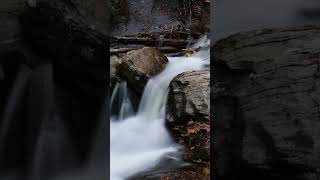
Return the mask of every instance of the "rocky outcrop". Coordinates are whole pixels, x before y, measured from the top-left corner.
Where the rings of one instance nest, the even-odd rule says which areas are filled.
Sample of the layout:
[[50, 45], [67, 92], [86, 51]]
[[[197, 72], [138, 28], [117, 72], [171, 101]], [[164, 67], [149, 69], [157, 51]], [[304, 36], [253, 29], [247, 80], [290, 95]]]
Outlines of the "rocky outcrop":
[[299, 179], [310, 180], [318, 179], [320, 173], [319, 169], [320, 163], [320, 137], [319, 108], [320, 96], [319, 92], [320, 27], [309, 26], [305, 27], [282, 29], [270, 29], [240, 33], [219, 41], [214, 45], [213, 52], [214, 77], [211, 84], [211, 99], [213, 106], [215, 131], [212, 139], [215, 161], [215, 167], [214, 171], [217, 179], [290, 179], [295, 180]]
[[129, 86], [139, 94], [142, 94], [144, 87], [147, 83], [148, 79], [160, 73], [165, 67], [168, 62], [168, 58], [161, 53], [161, 52], [154, 48], [142, 48], [142, 49], [131, 51], [126, 54], [116, 68], [117, 69], [117, 73], [121, 78], [126, 80]]
[[192, 177], [195, 179], [199, 178], [202, 179], [208, 179], [210, 173], [209, 169], [210, 163], [210, 116], [209, 118], [210, 105], [209, 91], [210, 70], [203, 70], [201, 71], [196, 71], [186, 72], [179, 75], [171, 82], [170, 89], [168, 107], [170, 116], [168, 122], [167, 121], [170, 130], [177, 142], [183, 145], [184, 149], [184, 160], [193, 163], [195, 166], [187, 171], [181, 170], [171, 174], [169, 178], [180, 179], [177, 177], [185, 177], [185, 175]]

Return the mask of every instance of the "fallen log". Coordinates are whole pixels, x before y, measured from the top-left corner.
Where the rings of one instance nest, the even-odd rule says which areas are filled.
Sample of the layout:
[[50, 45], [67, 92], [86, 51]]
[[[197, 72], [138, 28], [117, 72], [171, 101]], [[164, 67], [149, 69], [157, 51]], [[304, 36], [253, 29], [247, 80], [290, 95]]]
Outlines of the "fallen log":
[[115, 44], [115, 43], [119, 44], [123, 43], [124, 44], [142, 44], [148, 46], [170, 46], [180, 48], [186, 48], [187, 46], [196, 42], [195, 40], [190, 40], [172, 39], [164, 39], [158, 38], [140, 37], [112, 37], [111, 40], [111, 44]]
[[[126, 53], [130, 51], [135, 50], [141, 49], [140, 47], [137, 47], [133, 48], [120, 48], [114, 49], [116, 48], [110, 48], [110, 54], [113, 54]], [[152, 47], [155, 48], [159, 49], [161, 52], [166, 53], [178, 52], [180, 49], [173, 47], [161, 47], [157, 48], [158, 47]]]

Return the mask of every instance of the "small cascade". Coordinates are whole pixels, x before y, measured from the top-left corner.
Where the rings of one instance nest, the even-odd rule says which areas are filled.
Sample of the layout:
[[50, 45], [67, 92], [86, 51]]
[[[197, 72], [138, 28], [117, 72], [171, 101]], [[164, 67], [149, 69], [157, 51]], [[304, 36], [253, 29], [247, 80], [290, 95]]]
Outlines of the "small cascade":
[[90, 155], [87, 162], [85, 163], [86, 165], [71, 172], [60, 173], [60, 175], [52, 180], [84, 180], [93, 179], [91, 180], [105, 179], [110, 176], [108, 169], [109, 165], [109, 152], [108, 154], [109, 146], [109, 142], [108, 144], [109, 139], [106, 135], [109, 130], [109, 125], [105, 121], [109, 116], [109, 112], [105, 110], [109, 110], [109, 101], [107, 98], [110, 96], [105, 95], [105, 99], [103, 102], [99, 119], [99, 123], [97, 123], [95, 134], [93, 141], [93, 145], [90, 152]]
[[3, 156], [4, 155], [7, 141], [7, 136], [9, 135], [9, 131], [15, 123], [13, 119], [14, 119], [16, 108], [21, 102], [26, 88], [27, 82], [30, 77], [31, 71], [32, 70], [25, 65], [21, 65], [20, 69], [13, 87], [12, 92], [9, 98], [8, 97], [8, 102], [5, 110], [2, 115], [1, 119], [0, 130], [0, 167], [4, 161]]
[[119, 120], [122, 120], [131, 116], [135, 113], [134, 112], [131, 100], [130, 100], [127, 87], [127, 83], [126, 82], [122, 82], [120, 83], [116, 83], [114, 90], [111, 97], [110, 103], [112, 108], [114, 108], [117, 113], [116, 114], [116, 115], [113, 114], [112, 116], [116, 116], [118, 117], [113, 117]]
[[210, 40], [203, 36], [192, 48], [197, 49], [203, 47], [203, 50], [195, 53], [190, 57], [180, 56], [182, 57], [168, 57], [169, 61], [165, 69], [157, 76], [149, 80], [144, 90], [138, 110], [134, 115], [132, 105], [128, 93], [127, 87], [125, 81], [117, 85], [111, 97], [112, 107], [116, 106], [115, 99], [118, 95], [120, 107], [117, 115], [111, 117], [110, 130], [110, 166], [111, 180], [123, 180], [138, 173], [149, 170], [157, 166], [163, 159], [167, 158], [176, 160], [180, 160], [179, 146], [173, 142], [165, 126], [166, 108], [168, 92], [171, 80], [179, 74], [187, 71], [200, 70], [204, 69], [209, 63], [209, 46]]
[[42, 124], [39, 137], [36, 146], [34, 153], [33, 163], [31, 165], [32, 168], [31, 173], [31, 180], [41, 180], [45, 177], [54, 177], [58, 175], [64, 171], [66, 167], [71, 167], [70, 160], [72, 159], [74, 162], [74, 147], [72, 147], [71, 139], [68, 135], [63, 123], [59, 117], [55, 116], [50, 121], [46, 121]]
[[128, 95], [127, 84], [126, 82], [122, 82], [120, 85], [119, 94], [119, 102], [121, 102], [120, 107], [119, 119], [123, 120], [124, 119], [129, 117], [134, 114], [132, 104], [130, 100]]
[[[106, 146], [106, 141], [107, 127], [104, 126], [106, 117], [105, 108], [104, 106], [104, 124], [100, 123], [103, 121], [97, 119], [98, 113], [102, 113], [98, 104], [100, 100], [92, 100], [88, 94], [81, 93], [65, 84], [65, 79], [61, 79], [55, 73], [53, 65], [49, 63], [44, 63], [33, 66], [21, 64], [18, 72], [12, 85], [12, 89], [8, 98], [6, 98], [6, 104], [0, 118], [0, 179], [48, 180], [63, 177], [73, 172], [80, 174], [78, 170], [85, 166], [91, 166], [88, 170], [91, 178], [96, 172], [97, 166], [103, 167], [103, 172], [108, 164], [106, 158], [106, 147], [102, 150], [101, 146]], [[95, 166], [100, 159], [103, 159], [104, 164]], [[94, 157], [89, 163], [89, 157], [95, 155], [99, 157]], [[106, 177], [106, 173], [102, 173], [100, 177]]]

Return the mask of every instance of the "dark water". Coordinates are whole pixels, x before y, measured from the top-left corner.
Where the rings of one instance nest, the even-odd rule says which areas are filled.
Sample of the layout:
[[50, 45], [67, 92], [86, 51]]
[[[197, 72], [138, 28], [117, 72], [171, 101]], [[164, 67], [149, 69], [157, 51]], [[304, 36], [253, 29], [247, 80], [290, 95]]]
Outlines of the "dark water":
[[240, 31], [244, 31], [256, 29], [278, 27], [294, 26], [299, 25], [320, 24], [320, 0], [240, 0], [218, 0], [213, 2], [212, 18], [213, 20], [211, 24], [213, 28], [213, 35], [216, 40], [220, 39], [229, 35]]
[[12, 82], [8, 82], [0, 81], [1, 87], [10, 86], [7, 92], [1, 91], [2, 95], [7, 93], [6, 97], [1, 99], [0, 118], [0, 179], [21, 180], [35, 180], [62, 179], [68, 175], [70, 179], [80, 179], [79, 177], [87, 179], [103, 179], [108, 177], [108, 158], [109, 156], [107, 144], [108, 140], [106, 119], [108, 107], [103, 99], [109, 96], [102, 93], [99, 100], [96, 95], [92, 96], [82, 93], [70, 85], [67, 79], [62, 76], [54, 65], [48, 63], [46, 64], [40, 64], [32, 67], [25, 64], [17, 64], [15, 72], [11, 74]]

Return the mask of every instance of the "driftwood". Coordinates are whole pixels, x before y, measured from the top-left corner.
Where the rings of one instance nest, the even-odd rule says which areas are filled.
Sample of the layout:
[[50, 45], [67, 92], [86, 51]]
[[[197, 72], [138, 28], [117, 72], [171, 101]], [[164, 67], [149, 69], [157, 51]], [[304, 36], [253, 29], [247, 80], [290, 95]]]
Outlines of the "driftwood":
[[195, 41], [194, 40], [190, 40], [172, 39], [165, 39], [157, 38], [139, 37], [112, 37], [111, 39], [111, 43], [114, 44], [142, 44], [148, 46], [170, 46], [178, 48], [185, 48], [189, 45], [195, 43]]
[[[116, 54], [129, 52], [129, 51], [141, 49], [142, 48], [138, 48], [139, 47], [135, 48], [120, 48], [114, 49], [116, 48], [110, 48], [110, 54]], [[161, 52], [166, 53], [178, 52], [180, 49], [173, 47], [153, 47], [159, 49]]]

